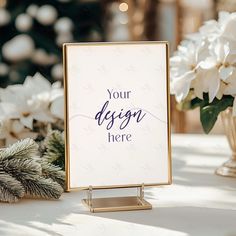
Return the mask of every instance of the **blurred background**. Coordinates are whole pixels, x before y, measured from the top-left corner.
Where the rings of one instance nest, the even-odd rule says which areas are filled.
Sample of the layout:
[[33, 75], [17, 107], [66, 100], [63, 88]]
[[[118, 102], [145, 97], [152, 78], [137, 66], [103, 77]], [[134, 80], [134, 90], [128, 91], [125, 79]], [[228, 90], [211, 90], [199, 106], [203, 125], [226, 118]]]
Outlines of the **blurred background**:
[[[38, 71], [47, 78], [51, 82], [62, 80], [63, 76], [62, 61], [62, 43], [67, 42], [117, 41], [162, 40], [168, 40], [170, 44], [170, 52], [173, 53], [186, 34], [196, 32], [203, 22], [210, 19], [216, 19], [219, 11], [225, 10], [231, 12], [236, 10], [236, 0], [184, 0], [123, 0], [119, 1], [109, 0], [42, 0], [38, 1], [28, 0], [0, 0], [0, 87], [5, 87], [10, 84], [22, 83], [27, 75], [33, 75]], [[173, 132], [184, 133], [203, 133], [199, 119], [199, 112], [195, 111], [181, 112], [176, 109], [174, 98], [173, 97], [171, 103]], [[222, 127], [219, 120], [218, 123], [213, 129], [212, 133], [223, 133]]]

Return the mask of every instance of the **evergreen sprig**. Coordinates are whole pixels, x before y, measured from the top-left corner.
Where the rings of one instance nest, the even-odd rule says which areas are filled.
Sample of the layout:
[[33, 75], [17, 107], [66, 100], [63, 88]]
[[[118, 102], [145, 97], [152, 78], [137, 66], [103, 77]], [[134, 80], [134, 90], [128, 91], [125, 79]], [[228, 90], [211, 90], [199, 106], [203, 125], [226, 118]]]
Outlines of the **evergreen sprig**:
[[13, 144], [8, 148], [1, 149], [0, 152], [0, 160], [15, 158], [23, 158], [36, 156], [38, 152], [38, 144], [31, 139], [29, 138], [22, 140], [17, 142]]
[[18, 199], [23, 197], [25, 193], [25, 190], [21, 183], [14, 178], [10, 175], [3, 171], [0, 171], [0, 201], [9, 202], [16, 202]]
[[60, 167], [63, 170], [65, 170], [65, 148], [64, 137], [63, 133], [57, 130], [53, 130], [48, 134], [43, 143], [44, 149], [43, 155], [42, 158], [47, 162]]
[[49, 178], [58, 183], [64, 190], [65, 188], [65, 172], [59, 167], [45, 161], [42, 161], [41, 165], [42, 167], [42, 175], [47, 178]]
[[[54, 171], [48, 171], [54, 167], [47, 167], [53, 164], [44, 162], [39, 158], [38, 145], [36, 142], [29, 138], [19, 141], [12, 145], [6, 148], [0, 150], [0, 201], [9, 202], [15, 202], [24, 197], [42, 198], [49, 199], [58, 199], [61, 195], [64, 189], [61, 187], [62, 183], [63, 174], [59, 167], [55, 167]], [[55, 173], [57, 169], [59, 173]]]

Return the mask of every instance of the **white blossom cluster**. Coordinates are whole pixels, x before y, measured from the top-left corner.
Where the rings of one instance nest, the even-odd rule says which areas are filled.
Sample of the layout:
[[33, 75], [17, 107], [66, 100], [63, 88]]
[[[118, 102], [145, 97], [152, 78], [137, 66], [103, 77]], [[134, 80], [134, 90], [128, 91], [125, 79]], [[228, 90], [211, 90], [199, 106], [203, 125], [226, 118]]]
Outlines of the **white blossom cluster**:
[[177, 102], [181, 102], [188, 96], [189, 92], [194, 93], [192, 98], [197, 97], [203, 100], [203, 93], [208, 93], [210, 104], [215, 98], [220, 99], [224, 99], [223, 95], [229, 95], [234, 97], [233, 110], [233, 115], [236, 116], [236, 13], [220, 12], [218, 21], [214, 20], [207, 21], [199, 30], [199, 32], [188, 36], [186, 40], [182, 41], [174, 55], [170, 60], [171, 70], [170, 72], [171, 76], [171, 93], [175, 95]]
[[36, 73], [33, 77], [28, 76], [23, 84], [11, 85], [4, 89], [2, 87], [0, 90], [0, 140], [4, 141], [4, 144], [7, 145], [13, 143], [19, 139], [28, 138], [36, 138], [38, 134], [34, 131], [33, 127], [34, 121], [42, 122], [46, 124], [55, 122], [59, 120], [63, 120], [64, 118], [63, 103], [64, 105], [63, 92], [60, 82], [56, 82], [51, 85], [49, 81], [40, 74]]

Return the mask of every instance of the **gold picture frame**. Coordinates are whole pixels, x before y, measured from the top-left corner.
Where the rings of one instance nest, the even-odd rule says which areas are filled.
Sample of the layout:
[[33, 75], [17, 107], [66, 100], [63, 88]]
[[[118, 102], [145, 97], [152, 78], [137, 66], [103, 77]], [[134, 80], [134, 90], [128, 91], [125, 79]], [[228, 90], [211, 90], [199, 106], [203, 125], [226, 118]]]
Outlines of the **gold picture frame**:
[[[139, 188], [140, 186], [147, 187], [153, 187], [163, 185], [170, 185], [172, 182], [172, 176], [171, 153], [171, 139], [170, 106], [170, 96], [169, 73], [169, 47], [168, 42], [164, 41], [149, 41], [147, 42], [144, 41], [140, 42], [116, 42], [112, 43], [108, 42], [94, 43], [65, 43], [63, 46], [63, 57], [64, 79], [64, 87], [65, 101], [64, 105], [65, 125], [65, 158], [66, 180], [66, 191], [81, 190], [91, 190], [91, 187], [93, 190], [104, 189], [128, 188]], [[70, 129], [68, 116], [69, 112], [68, 98], [69, 91], [68, 90], [68, 64], [67, 53], [68, 47], [81, 47], [90, 45], [94, 46], [123, 45], [133, 45], [136, 44], [148, 44], [146, 45], [155, 44], [161, 44], [165, 45], [166, 49], [166, 86], [167, 92], [166, 90], [167, 98], [167, 125], [168, 159], [168, 181], [164, 183], [141, 183], [137, 184], [117, 185], [95, 186], [84, 186], [76, 188], [72, 188], [70, 185], [70, 152], [69, 147], [70, 143], [69, 136]]]

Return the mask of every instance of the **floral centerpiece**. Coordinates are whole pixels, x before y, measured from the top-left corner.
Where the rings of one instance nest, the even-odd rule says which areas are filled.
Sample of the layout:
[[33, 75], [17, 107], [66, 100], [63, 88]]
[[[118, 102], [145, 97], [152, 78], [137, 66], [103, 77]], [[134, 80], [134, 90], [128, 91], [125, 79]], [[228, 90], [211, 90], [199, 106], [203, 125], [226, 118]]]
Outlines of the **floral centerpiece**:
[[197, 107], [200, 107], [200, 117], [203, 128], [206, 133], [210, 132], [214, 125], [220, 112], [229, 107], [233, 107], [233, 116], [236, 116], [236, 101], [235, 97], [236, 93], [236, 13], [220, 12], [218, 21], [214, 20], [207, 21], [199, 30], [199, 32], [188, 36], [186, 40], [182, 41], [177, 51], [171, 59], [170, 63], [171, 67], [171, 92], [175, 95], [176, 99], [181, 105], [182, 108], [189, 109]]
[[[198, 32], [186, 37], [186, 40], [182, 41], [170, 62], [171, 68], [171, 93], [175, 95], [179, 107], [183, 109], [192, 109], [200, 106], [200, 119], [205, 133], [209, 133], [213, 127], [219, 115], [224, 111], [228, 111], [230, 115], [224, 116], [232, 119], [224, 122], [226, 125], [226, 132], [231, 148], [233, 151], [232, 159], [223, 167], [225, 168], [218, 171], [219, 174], [224, 174], [236, 177], [236, 144], [236, 131], [236, 115], [236, 13], [220, 12], [218, 21], [212, 20], [205, 22]], [[229, 174], [229, 167], [231, 168]]]

